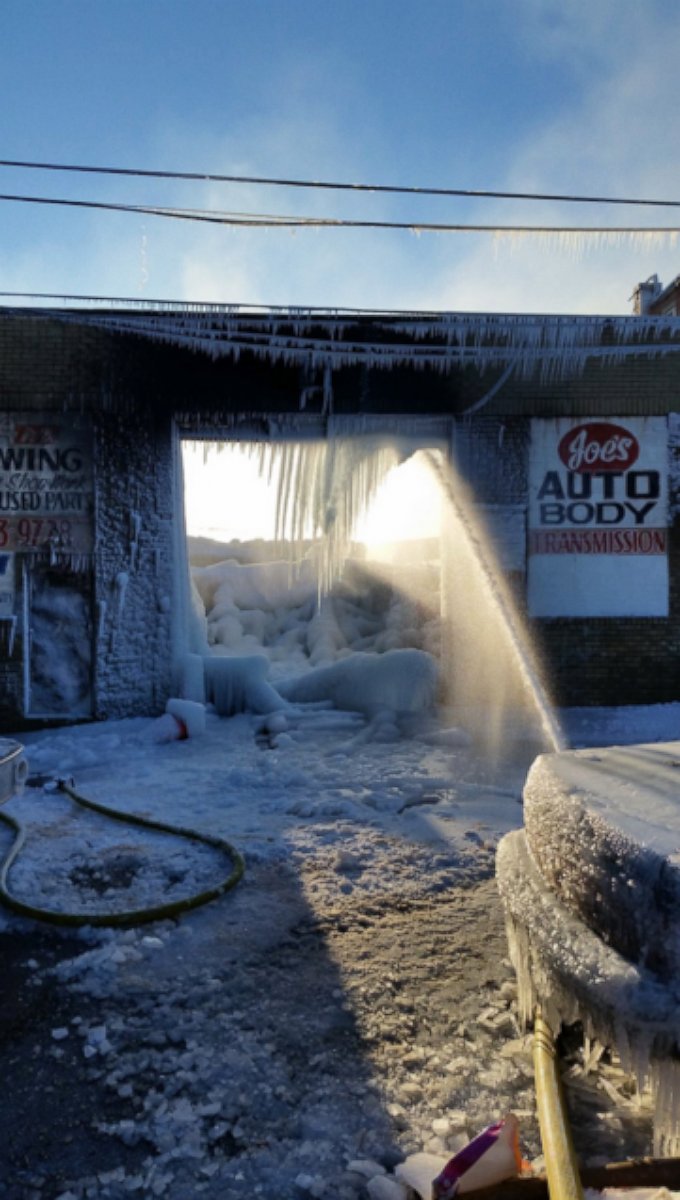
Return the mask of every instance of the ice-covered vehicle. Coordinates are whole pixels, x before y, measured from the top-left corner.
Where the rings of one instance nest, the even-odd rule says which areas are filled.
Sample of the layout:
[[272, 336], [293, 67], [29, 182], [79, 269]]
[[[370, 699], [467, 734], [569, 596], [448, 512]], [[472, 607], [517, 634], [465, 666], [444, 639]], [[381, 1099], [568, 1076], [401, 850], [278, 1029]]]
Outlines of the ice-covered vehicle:
[[5, 803], [15, 794], [22, 790], [28, 774], [28, 764], [24, 754], [24, 747], [19, 743], [10, 739], [0, 738], [0, 804]]

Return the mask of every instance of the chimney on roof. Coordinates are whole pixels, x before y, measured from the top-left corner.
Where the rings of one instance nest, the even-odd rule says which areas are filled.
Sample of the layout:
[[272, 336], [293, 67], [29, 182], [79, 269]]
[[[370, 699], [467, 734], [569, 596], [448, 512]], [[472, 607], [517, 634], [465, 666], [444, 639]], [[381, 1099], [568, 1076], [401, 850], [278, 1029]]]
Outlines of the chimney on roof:
[[638, 284], [635, 289], [632, 296], [633, 304], [633, 311], [634, 315], [643, 315], [647, 313], [652, 303], [661, 293], [662, 287], [657, 274], [653, 274], [646, 280]]

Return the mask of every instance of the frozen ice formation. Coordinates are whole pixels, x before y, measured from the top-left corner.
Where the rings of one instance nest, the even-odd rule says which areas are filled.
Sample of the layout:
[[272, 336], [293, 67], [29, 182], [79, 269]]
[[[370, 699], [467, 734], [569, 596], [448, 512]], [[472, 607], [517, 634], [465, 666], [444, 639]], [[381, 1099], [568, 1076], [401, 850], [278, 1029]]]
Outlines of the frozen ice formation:
[[206, 725], [206, 714], [204, 705], [186, 698], [170, 698], [166, 705], [166, 711], [178, 720], [183, 726], [188, 737], [197, 737], [205, 733]]
[[552, 1028], [580, 1020], [587, 1035], [615, 1048], [625, 1069], [636, 1075], [640, 1088], [649, 1080], [654, 1092], [654, 1150], [659, 1155], [675, 1155], [680, 1149], [680, 1063], [677, 1059], [680, 1024], [680, 998], [673, 989], [655, 978], [650, 972], [627, 961], [568, 911], [547, 887], [530, 854], [522, 830], [504, 836], [497, 851], [497, 880], [505, 908], [510, 956], [517, 975], [520, 1016], [526, 1025], [539, 1002]]
[[[353, 311], [300, 309], [268, 311], [238, 306], [158, 304], [156, 312], [138, 303], [139, 311], [69, 311], [59, 308], [39, 310], [43, 318], [93, 326], [199, 352], [215, 360], [226, 357], [237, 363], [243, 354], [272, 363], [312, 368], [321, 375], [322, 411], [326, 413], [332, 408], [332, 371], [358, 365], [383, 370], [403, 366], [445, 373], [471, 365], [482, 371], [499, 367], [525, 378], [538, 374], [542, 382], [579, 373], [590, 358], [611, 364], [630, 356], [659, 356], [679, 352], [677, 316], [622, 316], [458, 313], [374, 313], [366, 320]], [[310, 393], [309, 385], [301, 389], [300, 408], [305, 409]]]
[[655, 1099], [654, 1128], [655, 1153], [667, 1155], [680, 1152], [680, 974], [678, 970], [677, 903], [680, 886], [678, 879], [677, 743], [544, 755], [535, 761], [525, 787], [525, 830], [507, 834], [498, 847], [496, 867], [497, 881], [505, 910], [510, 954], [518, 978], [520, 1018], [526, 1026], [539, 1002], [552, 1028], [580, 1020], [587, 1035], [617, 1050], [624, 1069], [636, 1074], [639, 1087], [650, 1081]]
[[278, 685], [280, 692], [289, 701], [300, 703], [331, 701], [336, 708], [362, 712], [370, 717], [386, 710], [397, 713], [417, 713], [428, 709], [434, 704], [437, 680], [437, 667], [435, 659], [427, 652], [415, 649], [396, 649], [378, 655], [358, 652], [329, 666], [317, 668], [298, 678]]
[[676, 801], [680, 779], [680, 744], [671, 743], [568, 752], [541, 756], [534, 763], [524, 788], [524, 818], [528, 845], [548, 885], [571, 911], [622, 955], [653, 970], [659, 977], [680, 979], [680, 814]]
[[207, 699], [213, 703], [219, 715], [230, 716], [240, 712], [248, 711], [258, 714], [266, 714], [285, 708], [287, 703], [268, 682], [266, 677], [269, 671], [269, 661], [261, 655], [238, 657], [206, 657], [204, 661]]
[[414, 649], [399, 649], [379, 654], [355, 653], [331, 665], [312, 669], [302, 676], [277, 682], [276, 688], [268, 682], [269, 661], [261, 655], [238, 657], [225, 656], [206, 657], [204, 661], [207, 698], [214, 706], [219, 715], [227, 716], [246, 711], [264, 715], [286, 709], [289, 704], [328, 704], [336, 708], [373, 717], [383, 713], [416, 714], [426, 711], [434, 705], [437, 682], [436, 660], [426, 652]]

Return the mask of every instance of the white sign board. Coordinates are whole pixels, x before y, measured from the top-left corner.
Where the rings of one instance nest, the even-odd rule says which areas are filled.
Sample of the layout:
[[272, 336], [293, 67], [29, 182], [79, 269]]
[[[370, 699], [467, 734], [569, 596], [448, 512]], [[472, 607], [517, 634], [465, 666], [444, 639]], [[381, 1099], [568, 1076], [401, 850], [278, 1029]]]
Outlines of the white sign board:
[[668, 510], [668, 434], [666, 417], [532, 420], [529, 483], [528, 574], [528, 612], [534, 617], [667, 616], [669, 611], [667, 536]]

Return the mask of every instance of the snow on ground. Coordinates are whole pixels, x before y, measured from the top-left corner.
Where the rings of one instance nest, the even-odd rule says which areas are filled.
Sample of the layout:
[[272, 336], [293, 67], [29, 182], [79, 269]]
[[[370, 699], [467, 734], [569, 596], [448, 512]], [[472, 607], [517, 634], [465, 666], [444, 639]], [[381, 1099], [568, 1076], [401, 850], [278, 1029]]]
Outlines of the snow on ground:
[[[123, 929], [56, 930], [0, 909], [0, 942], [6, 993], [0, 1011], [0, 1067], [7, 1097], [0, 1109], [0, 1172], [7, 1200], [123, 1200], [128, 1196], [218, 1200], [276, 1196], [280, 1200], [405, 1200], [393, 1168], [419, 1150], [448, 1157], [480, 1129], [512, 1109], [519, 1117], [523, 1154], [534, 1160], [539, 1153], [529, 1041], [516, 1025], [516, 995], [494, 877], [494, 852], [501, 835], [522, 824], [521, 791], [528, 766], [542, 747], [527, 725], [511, 713], [495, 757], [489, 757], [483, 724], [461, 730], [453, 713], [433, 708], [432, 664], [438, 648], [438, 600], [427, 561], [402, 586], [357, 564], [318, 609], [313, 581], [302, 574], [293, 588], [286, 564], [253, 563], [246, 552], [228, 564], [207, 564], [194, 574], [208, 615], [202, 629], [221, 668], [218, 704], [185, 740], [160, 740], [173, 720], [134, 719], [17, 735], [26, 747], [32, 784], [3, 808], [26, 828], [27, 841], [10, 875], [10, 887], [25, 903], [86, 914], [152, 905], [202, 890], [228, 873], [231, 864], [214, 848], [124, 825], [79, 808], [49, 785], [55, 776], [74, 780], [78, 791], [105, 805], [227, 838], [246, 859], [244, 880], [222, 898], [177, 919]], [[576, 1136], [584, 1157], [616, 1159], [649, 1151], [650, 1121], [615, 1062], [603, 1067], [598, 1050], [573, 1046], [570, 1088], [576, 1104]], [[676, 738], [680, 704], [647, 709], [579, 710], [562, 714], [567, 743], [582, 746]], [[10, 848], [12, 832], [0, 824], [0, 855]], [[231, 669], [247, 681], [239, 700]]]
[[[302, 863], [310, 853], [319, 854], [319, 828], [323, 826], [323, 880], [309, 884], [326, 905], [342, 895], [369, 896], [407, 887], [428, 894], [446, 886], [462, 869], [477, 877], [482, 859], [487, 873], [495, 835], [520, 821], [521, 770], [511, 778], [480, 779], [471, 748], [431, 744], [432, 728], [427, 724], [422, 736], [385, 742], [357, 736], [370, 725], [360, 714], [298, 705], [286, 712], [283, 731], [269, 734], [271, 719], [242, 714], [225, 720], [209, 712], [204, 736], [158, 744], [154, 739], [156, 721], [140, 719], [69, 728], [23, 737], [31, 773], [49, 780], [56, 775], [75, 778], [77, 789], [105, 804], [226, 837], [243, 852], [249, 864]], [[4, 810], [36, 825], [37, 832], [12, 873], [14, 891], [40, 904], [53, 895], [55, 845], [70, 859], [111, 841], [143, 844], [161, 836], [119, 826], [96, 814], [75, 812], [68, 797], [31, 786]], [[216, 868], [215, 851], [181, 842], [181, 855], [190, 881]], [[151, 901], [158, 882], [155, 873], [127, 885], [136, 906]], [[410, 880], [416, 862], [428, 863], [426, 878]], [[50, 867], [41, 876], [40, 861], [45, 856]]]
[[[4, 1072], [11, 1072], [11, 1050], [27, 1054], [29, 1075], [62, 1089], [51, 1108], [44, 1090], [27, 1144], [7, 1113], [3, 1135], [8, 1200], [125, 1196], [335, 1198], [401, 1196], [391, 1171], [406, 1154], [425, 1149], [445, 1155], [510, 1108], [519, 1114], [524, 1154], [538, 1155], [530, 1053], [513, 1016], [514, 992], [493, 878], [495, 844], [505, 831], [521, 824], [520, 792], [532, 749], [519, 743], [496, 765], [485, 761], [473, 746], [433, 739], [431, 727], [388, 744], [356, 738], [368, 720], [351, 713], [298, 706], [288, 712], [286, 736], [267, 732], [263, 718], [245, 714], [225, 719], [209, 713], [204, 736], [158, 744], [153, 720], [139, 719], [67, 728], [23, 736], [33, 777], [73, 776], [83, 794], [119, 808], [221, 834], [245, 854], [246, 875], [235, 891], [179, 920], [135, 928], [50, 935], [61, 950], [30, 962], [31, 987], [52, 997], [42, 1046], [25, 1032], [3, 1048]], [[173, 853], [150, 851], [156, 835], [78, 811], [65, 796], [33, 785], [4, 808], [29, 828], [29, 841], [11, 877], [14, 891], [34, 903], [85, 909], [136, 906], [204, 883], [225, 867], [212, 851], [181, 842]], [[618, 1157], [647, 1149], [648, 1117], [636, 1111], [614, 1066], [605, 1082], [620, 1097], [618, 1106], [582, 1072], [574, 1083], [583, 1099], [590, 1153]], [[565, 713], [565, 724], [591, 745], [610, 737], [635, 740], [641, 727], [666, 739], [680, 716], [676, 705], [649, 709]], [[80, 1087], [88, 1103], [59, 1152], [49, 1140]], [[33, 924], [3, 912], [1, 935], [32, 940]], [[33, 1148], [21, 1166], [17, 1144]]]

